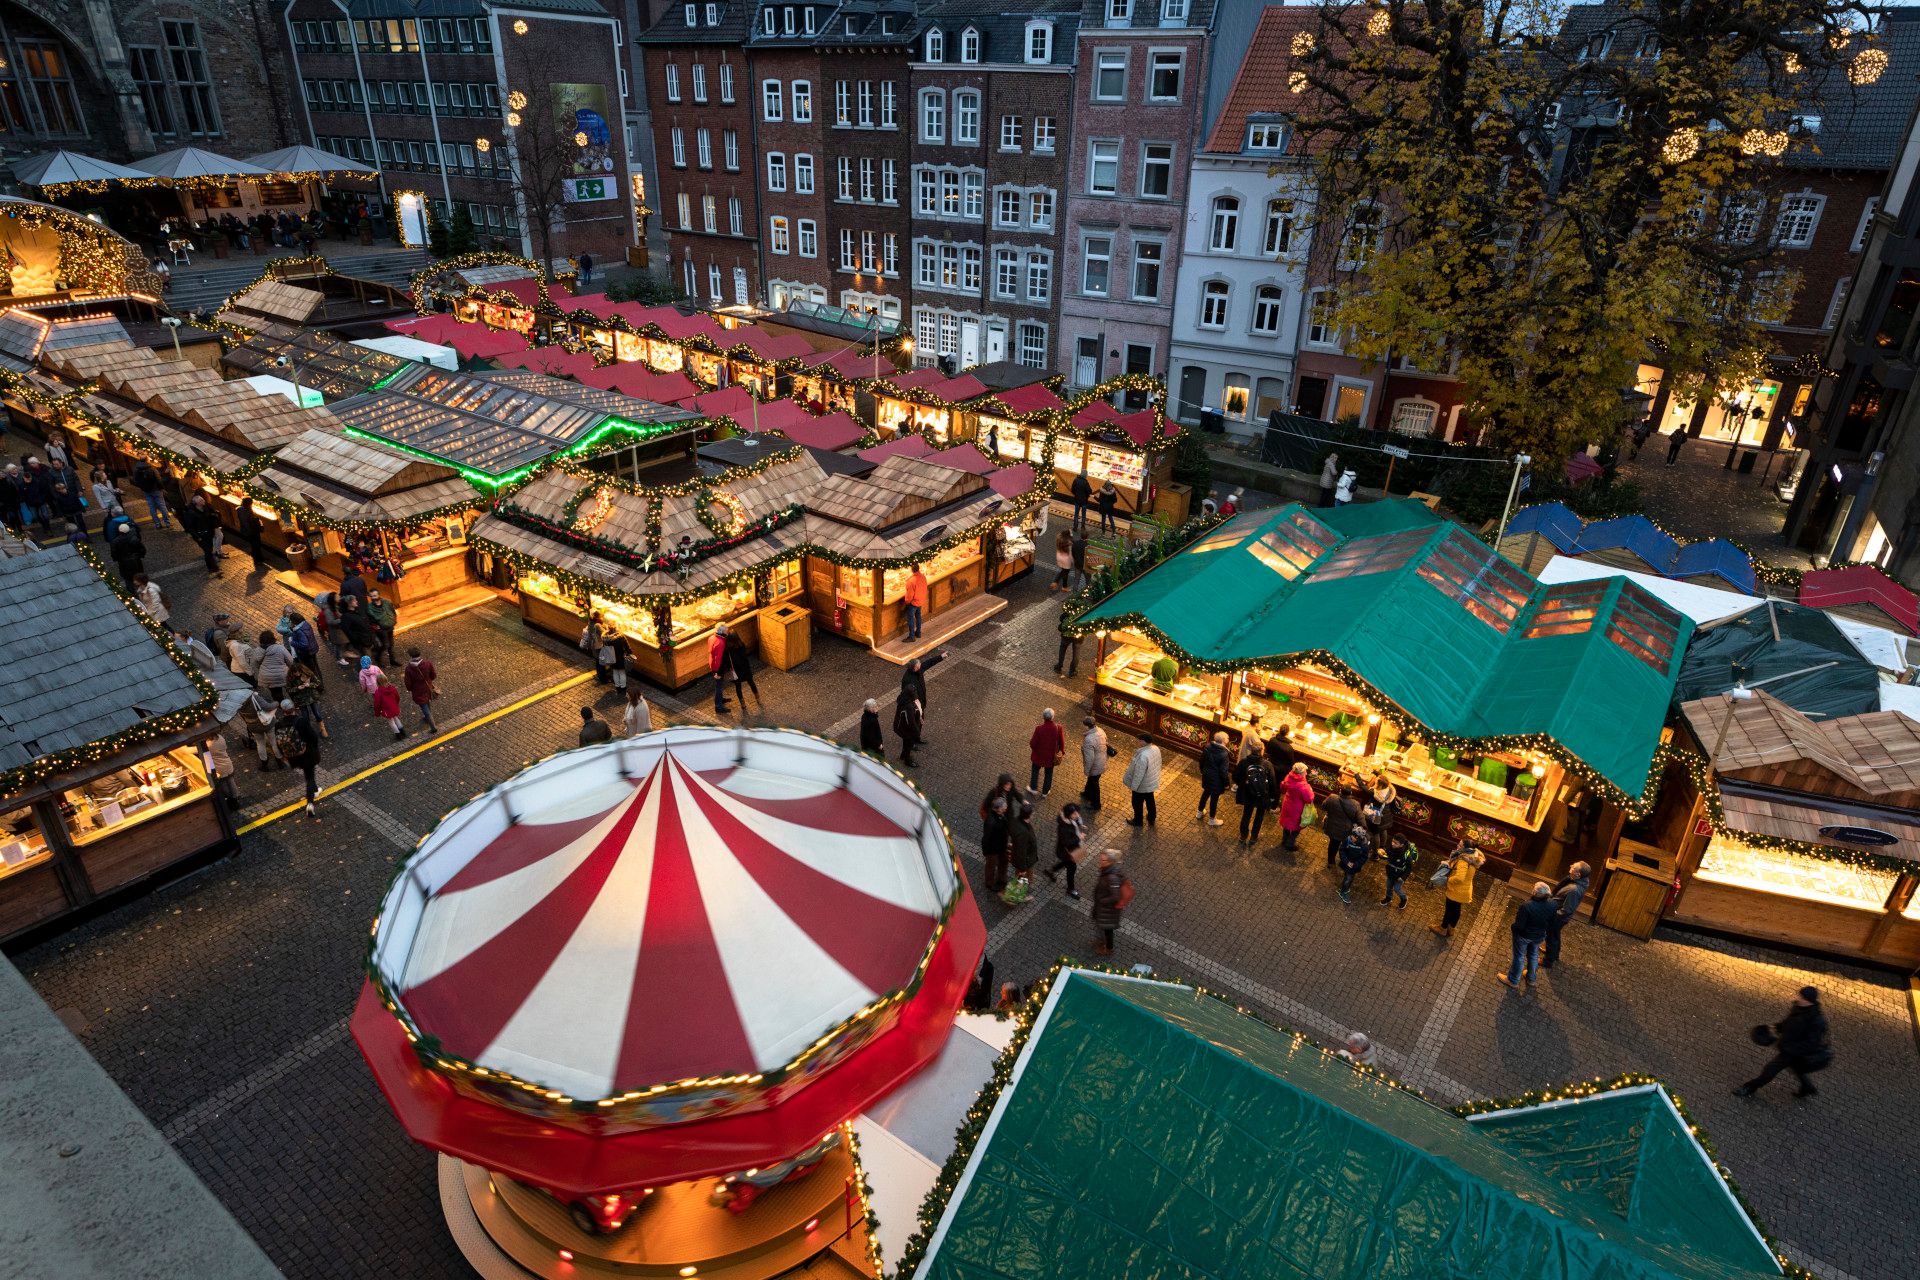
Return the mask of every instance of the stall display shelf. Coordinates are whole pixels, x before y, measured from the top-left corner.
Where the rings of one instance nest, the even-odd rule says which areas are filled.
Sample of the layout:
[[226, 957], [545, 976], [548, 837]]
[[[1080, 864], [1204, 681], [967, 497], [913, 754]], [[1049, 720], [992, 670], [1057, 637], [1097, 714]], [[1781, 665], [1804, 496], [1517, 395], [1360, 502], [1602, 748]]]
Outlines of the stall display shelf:
[[[1716, 839], [1703, 854], [1695, 879], [1798, 899], [1871, 912], [1882, 912], [1898, 878], [1893, 872], [1790, 853], [1729, 844]], [[1910, 903], [1907, 914], [1919, 918]]]

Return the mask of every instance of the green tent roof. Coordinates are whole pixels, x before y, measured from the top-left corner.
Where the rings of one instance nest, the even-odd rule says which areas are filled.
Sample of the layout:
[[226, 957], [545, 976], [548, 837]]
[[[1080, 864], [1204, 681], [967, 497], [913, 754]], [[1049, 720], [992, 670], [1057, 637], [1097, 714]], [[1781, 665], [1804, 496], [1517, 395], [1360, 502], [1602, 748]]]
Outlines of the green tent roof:
[[1087, 1280], [1486, 1280], [1756, 1280], [1781, 1270], [1696, 1145], [1660, 1120], [1652, 1103], [1602, 1098], [1467, 1121], [1193, 988], [1063, 971], [930, 1240], [917, 1280]]
[[1644, 793], [1691, 622], [1625, 578], [1545, 586], [1421, 503], [1398, 500], [1311, 512], [1298, 504], [1236, 517], [1103, 600], [1074, 624], [1078, 631], [1133, 625], [1174, 650], [1220, 668], [1273, 667], [1318, 651], [1330, 655], [1408, 716], [1435, 732], [1478, 740], [1544, 734], [1632, 798]]

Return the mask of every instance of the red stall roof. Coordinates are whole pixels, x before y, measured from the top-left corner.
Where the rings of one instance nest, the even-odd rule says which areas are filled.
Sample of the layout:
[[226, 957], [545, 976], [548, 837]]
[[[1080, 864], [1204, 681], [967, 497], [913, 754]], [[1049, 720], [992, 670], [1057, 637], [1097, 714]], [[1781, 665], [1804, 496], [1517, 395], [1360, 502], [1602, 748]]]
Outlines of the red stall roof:
[[655, 373], [639, 362], [621, 362], [588, 370], [579, 377], [585, 385], [613, 391], [638, 399], [660, 403], [673, 404], [696, 396], [699, 392], [694, 383], [682, 372]]
[[445, 344], [454, 333], [461, 331], [462, 325], [449, 314], [435, 314], [411, 319], [389, 321], [384, 325], [392, 332], [422, 341]]
[[998, 467], [978, 449], [969, 444], [955, 444], [926, 455], [926, 461], [978, 475], [991, 475]]
[[865, 434], [865, 429], [845, 413], [837, 412], [824, 415], [803, 414], [802, 418], [782, 425], [777, 429], [796, 443], [818, 449], [836, 451], [844, 449], [858, 442]]
[[462, 325], [456, 327], [444, 340], [447, 345], [452, 345], [463, 358], [490, 358], [526, 350], [527, 344], [524, 335], [508, 330], [490, 330], [480, 325]]
[[1028, 415], [1046, 412], [1057, 412], [1065, 409], [1065, 402], [1049, 387], [1043, 382], [996, 392], [995, 396], [1009, 412], [1019, 415]]
[[1843, 568], [1808, 571], [1801, 578], [1799, 603], [1819, 609], [1863, 604], [1874, 606], [1911, 634], [1920, 634], [1920, 598], [1872, 565], [1856, 565]]
[[504, 367], [521, 368], [556, 376], [577, 378], [595, 368], [594, 358], [584, 353], [572, 352], [556, 347], [542, 347], [510, 352], [495, 357], [497, 363]]
[[924, 437], [912, 434], [898, 436], [879, 445], [860, 451], [857, 456], [864, 460], [878, 463], [889, 457], [898, 456], [921, 458], [933, 453], [935, 449]]

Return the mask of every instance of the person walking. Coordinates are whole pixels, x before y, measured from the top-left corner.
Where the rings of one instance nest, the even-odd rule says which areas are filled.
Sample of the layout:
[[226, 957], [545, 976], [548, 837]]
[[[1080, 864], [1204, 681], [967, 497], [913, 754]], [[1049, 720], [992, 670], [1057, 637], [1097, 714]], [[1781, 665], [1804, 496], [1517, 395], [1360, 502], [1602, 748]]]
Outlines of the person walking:
[[1337, 862], [1342, 873], [1339, 894], [1342, 903], [1351, 903], [1351, 888], [1356, 877], [1372, 858], [1373, 845], [1364, 827], [1357, 824], [1348, 830], [1336, 852]]
[[729, 630], [726, 640], [728, 663], [732, 674], [735, 698], [744, 714], [747, 708], [746, 691], [751, 691], [756, 711], [764, 711], [764, 702], [759, 692], [752, 672], [752, 656], [742, 636], [736, 630]]
[[409, 735], [400, 715], [401, 707], [399, 690], [382, 671], [377, 677], [372, 698], [372, 705], [375, 716], [386, 721], [396, 740]]
[[1028, 791], [1044, 795], [1050, 793], [1055, 768], [1064, 757], [1064, 732], [1056, 720], [1054, 708], [1045, 708], [1041, 720], [1030, 735], [1030, 781]]
[[1217, 814], [1220, 799], [1232, 784], [1232, 761], [1228, 746], [1228, 735], [1223, 731], [1216, 731], [1202, 752], [1199, 763], [1199, 772], [1201, 787], [1196, 819], [1214, 828], [1224, 824]]
[[164, 590], [156, 583], [152, 582], [143, 571], [134, 575], [132, 593], [136, 603], [154, 622], [164, 625], [170, 616], [170, 606]]
[[1484, 861], [1484, 856], [1462, 839], [1442, 865], [1447, 873], [1443, 883], [1445, 887], [1445, 903], [1442, 922], [1429, 927], [1437, 934], [1448, 938], [1457, 926], [1464, 906], [1473, 902], [1473, 874]]
[[1055, 549], [1056, 573], [1049, 583], [1049, 592], [1062, 591], [1070, 591], [1073, 570], [1072, 537], [1068, 530], [1062, 528], [1056, 536]]
[[275, 746], [278, 754], [285, 762], [302, 770], [305, 788], [305, 809], [310, 816], [318, 817], [316, 805], [318, 797], [317, 768], [320, 761], [319, 736], [309, 715], [298, 710], [293, 700], [283, 698], [279, 704], [279, 712], [275, 720]]
[[1058, 874], [1064, 870], [1066, 878], [1066, 893], [1070, 899], [1079, 900], [1081, 896], [1076, 887], [1076, 871], [1085, 854], [1086, 824], [1079, 804], [1069, 803], [1062, 807], [1056, 819], [1055, 862], [1044, 872], [1050, 881], [1057, 881]]
[[1551, 969], [1559, 958], [1562, 931], [1575, 917], [1590, 885], [1590, 865], [1583, 861], [1574, 863], [1568, 870], [1567, 876], [1556, 882], [1551, 891], [1556, 911], [1550, 921], [1540, 964], [1541, 969]]
[[1351, 504], [1356, 497], [1357, 475], [1351, 468], [1342, 471], [1335, 486], [1333, 500], [1336, 508]]
[[[1056, 675], [1063, 674], [1070, 679], [1076, 676], [1082, 637], [1077, 634], [1070, 635], [1062, 628], [1057, 649], [1056, 660], [1053, 670]], [[1062, 601], [1062, 624], [1066, 621], [1068, 610], [1068, 602]]]
[[[1287, 794], [1276, 788], [1272, 773], [1263, 755], [1257, 750], [1244, 756], [1235, 767], [1235, 800], [1240, 806], [1239, 842], [1242, 847], [1249, 846], [1257, 839], [1266, 815], [1277, 803], [1281, 804], [1283, 830], [1285, 826]], [[1300, 806], [1296, 804], [1293, 819], [1297, 828], [1300, 816]], [[1311, 798], [1310, 786], [1306, 795]]]
[[1524, 973], [1526, 987], [1531, 987], [1535, 980], [1541, 949], [1544, 944], [1555, 909], [1551, 887], [1543, 882], [1536, 882], [1529, 898], [1518, 910], [1511, 926], [1512, 954], [1510, 965], [1506, 973], [1497, 975], [1498, 980], [1513, 990], [1521, 990], [1521, 979]]
[[[1008, 829], [1008, 859], [1012, 877], [1030, 885], [1031, 875], [1038, 861], [1036, 834], [1032, 827], [1033, 806], [1023, 802], [1018, 805]], [[1007, 886], [1003, 883], [1003, 891]]]
[[1123, 921], [1124, 913], [1134, 897], [1134, 886], [1120, 869], [1121, 855], [1119, 850], [1110, 848], [1101, 852], [1098, 861], [1098, 875], [1093, 891], [1092, 922], [1102, 938], [1096, 949], [1098, 955], [1111, 956], [1114, 950], [1116, 933]]
[[150, 524], [158, 529], [168, 527], [172, 514], [166, 501], [161, 478], [149, 463], [141, 460], [134, 468], [131, 474], [132, 483], [141, 493], [148, 507]]
[[1071, 565], [1074, 575], [1072, 583], [1072, 590], [1078, 591], [1087, 582], [1087, 550], [1088, 542], [1086, 530], [1083, 523], [1071, 528], [1071, 536], [1069, 546]]
[[600, 646], [596, 653], [596, 672], [610, 683], [617, 692], [624, 693], [627, 686], [627, 650], [624, 639], [619, 633], [611, 630], [602, 630], [600, 638]]
[[1668, 468], [1676, 465], [1678, 458], [1687, 439], [1684, 429], [1677, 426], [1670, 434], [1665, 464]]
[[1340, 846], [1350, 831], [1362, 821], [1362, 810], [1355, 797], [1351, 786], [1342, 786], [1335, 792], [1331, 792], [1321, 807], [1321, 826], [1327, 840], [1327, 867], [1332, 868], [1335, 864]]
[[581, 726], [578, 737], [579, 746], [584, 746], [611, 741], [613, 736], [611, 727], [597, 716], [591, 704], [580, 707]]
[[383, 669], [376, 665], [371, 656], [363, 655], [359, 660], [359, 667], [356, 674], [357, 682], [365, 697], [371, 702], [379, 680], [384, 674]]
[[208, 575], [212, 577], [222, 576], [215, 558], [215, 533], [220, 527], [219, 520], [207, 502], [205, 494], [196, 492], [179, 516], [180, 527], [201, 550]]
[[1385, 906], [1391, 899], [1397, 898], [1400, 910], [1404, 910], [1408, 904], [1404, 884], [1411, 872], [1417, 858], [1417, 849], [1402, 832], [1396, 831], [1389, 839], [1381, 854], [1385, 864], [1386, 888], [1380, 903]]
[[1108, 534], [1117, 534], [1115, 515], [1119, 495], [1112, 482], [1109, 478], [1104, 483], [1094, 499], [1099, 511], [1101, 532]]
[[1153, 825], [1157, 819], [1156, 793], [1161, 782], [1162, 758], [1160, 750], [1146, 733], [1139, 736], [1140, 746], [1136, 748], [1123, 774], [1122, 782], [1131, 794], [1133, 816], [1125, 824], [1137, 828]]
[[879, 759], [884, 759], [884, 739], [878, 712], [879, 705], [876, 699], [870, 698], [864, 702], [859, 724], [859, 741], [861, 750]]
[[590, 254], [584, 252], [579, 254], [577, 259], [579, 279], [581, 283], [590, 283], [593, 275], [594, 263]]
[[936, 654], [910, 660], [906, 665], [901, 678], [901, 689], [912, 697], [918, 707], [921, 719], [921, 736], [917, 742], [924, 743], [929, 740], [924, 738], [925, 717], [928, 705], [926, 672], [950, 655], [944, 650]]
[[[595, 664], [595, 683], [609, 684], [608, 662], [610, 657], [607, 641], [607, 629], [598, 613], [591, 613], [584, 627], [577, 645], [592, 658]], [[711, 654], [712, 642], [710, 638], [709, 649]]]
[[924, 612], [929, 598], [929, 584], [921, 564], [916, 562], [912, 566], [903, 594], [905, 618], [909, 640], [916, 640], [921, 637]]
[[717, 625], [709, 641], [708, 652], [710, 670], [714, 678], [714, 710], [717, 715], [728, 713], [729, 707], [724, 693], [730, 665], [727, 641], [727, 628], [724, 623]]
[[1341, 473], [1338, 452], [1330, 452], [1323, 462], [1319, 478], [1320, 489], [1317, 506], [1324, 508], [1332, 505], [1337, 481]]
[[981, 847], [984, 864], [983, 880], [985, 889], [990, 893], [998, 894], [1006, 888], [1011, 834], [1009, 829], [1010, 807], [1006, 795], [996, 794], [988, 800], [982, 826]]
[[1088, 504], [1093, 495], [1092, 486], [1084, 471], [1076, 472], [1070, 486], [1072, 509], [1071, 526], [1084, 532], [1088, 521]]
[[440, 695], [437, 686], [437, 671], [433, 663], [422, 655], [417, 647], [409, 647], [408, 660], [402, 671], [402, 681], [411, 699], [419, 710], [423, 723], [430, 734], [437, 734], [438, 730], [432, 713], [431, 702]]
[[264, 566], [263, 528], [261, 520], [255, 511], [251, 500], [243, 500], [240, 504], [236, 517], [238, 532], [249, 553], [252, 572], [260, 572]]
[[1081, 803], [1089, 810], [1096, 812], [1101, 808], [1101, 780], [1115, 751], [1109, 746], [1107, 736], [1094, 717], [1089, 715], [1082, 718], [1084, 731], [1081, 742], [1082, 763], [1085, 780], [1080, 797]]
[[318, 681], [322, 677], [322, 669], [318, 658], [319, 640], [313, 625], [297, 611], [290, 611], [287, 616], [290, 623], [287, 639], [288, 649], [295, 661], [312, 672]]
[[252, 675], [257, 688], [271, 694], [275, 700], [284, 698], [288, 673], [294, 665], [294, 659], [288, 648], [274, 631], [263, 629], [258, 636], [258, 652], [254, 659]]
[[[104, 521], [114, 511], [123, 507], [123, 498], [104, 467], [93, 467], [90, 477], [90, 491], [92, 503], [100, 510]], [[103, 532], [111, 539], [111, 530], [103, 527]]]
[[1772, 1027], [1755, 1027], [1755, 1039], [1759, 1043], [1770, 1043], [1775, 1051], [1758, 1075], [1732, 1090], [1736, 1096], [1749, 1097], [1784, 1070], [1791, 1071], [1798, 1083], [1793, 1096], [1805, 1098], [1818, 1093], [1809, 1076], [1832, 1065], [1833, 1052], [1829, 1039], [1829, 1027], [1822, 1008], [1817, 987], [1805, 986], [1799, 989], [1786, 1016]]
[[913, 752], [919, 743], [923, 722], [923, 711], [920, 703], [909, 687], [904, 684], [897, 696], [893, 727], [901, 742], [900, 761], [904, 767], [916, 767], [913, 758]]
[[651, 732], [653, 727], [650, 707], [641, 688], [635, 684], [626, 690], [626, 701], [622, 716], [624, 735], [630, 738]]
[[[364, 657], [370, 655], [375, 645], [373, 625], [364, 609], [365, 599], [342, 592], [335, 597], [340, 608], [339, 625], [345, 637], [346, 647], [354, 650]], [[342, 665], [352, 665], [343, 656]]]
[[146, 548], [136, 529], [130, 522], [121, 526], [110, 540], [108, 549], [124, 585], [130, 592], [135, 590], [135, 578], [144, 578], [144, 560]]
[[[1296, 850], [1299, 833], [1304, 824], [1308, 807], [1314, 804], [1314, 791], [1304, 763], [1295, 763], [1280, 779], [1280, 823], [1282, 830], [1281, 848], [1288, 851]], [[1271, 765], [1263, 754], [1260, 761], [1272, 777]], [[1256, 838], [1258, 827], [1256, 823], [1254, 834]]]
[[366, 617], [372, 632], [373, 655], [376, 661], [390, 667], [395, 664], [394, 639], [397, 622], [397, 609], [392, 601], [384, 598], [378, 587], [371, 589], [365, 608]]

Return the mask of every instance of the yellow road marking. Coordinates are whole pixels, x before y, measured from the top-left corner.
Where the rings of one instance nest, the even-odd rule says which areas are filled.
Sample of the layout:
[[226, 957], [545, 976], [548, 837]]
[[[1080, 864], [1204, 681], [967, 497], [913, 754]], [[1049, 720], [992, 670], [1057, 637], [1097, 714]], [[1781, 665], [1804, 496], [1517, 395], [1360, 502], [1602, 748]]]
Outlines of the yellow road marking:
[[[593, 679], [594, 673], [584, 672], [429, 739], [405, 751], [376, 763], [347, 778], [322, 789], [318, 798], [327, 798], [354, 784], [480, 727]], [[304, 809], [306, 801], [302, 799], [237, 827], [236, 836], [242, 836]]]

